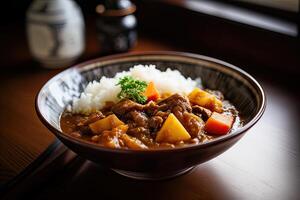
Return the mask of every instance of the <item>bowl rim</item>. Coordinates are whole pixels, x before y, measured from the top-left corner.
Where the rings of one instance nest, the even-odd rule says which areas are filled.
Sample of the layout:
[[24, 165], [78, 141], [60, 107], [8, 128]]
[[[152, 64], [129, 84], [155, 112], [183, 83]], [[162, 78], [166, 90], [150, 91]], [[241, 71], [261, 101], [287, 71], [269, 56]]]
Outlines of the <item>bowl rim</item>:
[[[75, 143], [78, 145], [98, 151], [102, 151], [106, 152], [128, 154], [126, 153], [145, 154], [161, 153], [178, 152], [187, 151], [197, 149], [206, 148], [229, 140], [237, 137], [244, 133], [254, 125], [260, 119], [264, 112], [266, 107], [266, 96], [263, 88], [252, 76], [242, 69], [224, 61], [214, 58], [207, 56], [192, 53], [172, 51], [143, 51], [139, 52], [134, 52], [124, 53], [106, 56], [89, 60], [75, 65], [68, 68], [62, 71], [55, 75], [46, 82], [39, 90], [35, 98], [35, 109], [39, 119], [58, 139], [62, 138], [70, 142]], [[69, 135], [64, 133], [53, 126], [45, 119], [41, 112], [39, 108], [39, 100], [41, 97], [41, 91], [53, 82], [61, 77], [65, 74], [74, 69], [79, 69], [91, 64], [105, 61], [113, 59], [118, 59], [128, 57], [137, 57], [139, 56], [169, 56], [190, 58], [195, 59], [202, 60], [215, 63], [221, 65], [234, 72], [251, 83], [251, 84], [259, 94], [259, 100], [260, 106], [257, 112], [253, 118], [247, 123], [242, 127], [231, 133], [224, 136], [219, 137], [207, 142], [198, 144], [193, 144], [181, 147], [171, 148], [145, 149], [138, 150], [130, 149], [118, 149], [110, 148], [98, 145], [88, 141], [82, 140], [77, 139]]]

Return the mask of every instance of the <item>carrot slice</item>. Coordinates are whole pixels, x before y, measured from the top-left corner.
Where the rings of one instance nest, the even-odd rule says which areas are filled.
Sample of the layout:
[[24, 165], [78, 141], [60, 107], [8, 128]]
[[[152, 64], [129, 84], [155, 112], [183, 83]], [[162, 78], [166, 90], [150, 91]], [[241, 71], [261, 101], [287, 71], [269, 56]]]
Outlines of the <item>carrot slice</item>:
[[213, 113], [206, 122], [205, 127], [205, 131], [210, 134], [221, 135], [227, 134], [232, 126], [233, 124], [234, 119], [233, 116], [226, 115], [215, 112], [213, 112]]
[[156, 101], [159, 97], [160, 96], [159, 93], [154, 84], [155, 83], [151, 81], [147, 86], [146, 90], [145, 90], [144, 94], [147, 98], [147, 101]]

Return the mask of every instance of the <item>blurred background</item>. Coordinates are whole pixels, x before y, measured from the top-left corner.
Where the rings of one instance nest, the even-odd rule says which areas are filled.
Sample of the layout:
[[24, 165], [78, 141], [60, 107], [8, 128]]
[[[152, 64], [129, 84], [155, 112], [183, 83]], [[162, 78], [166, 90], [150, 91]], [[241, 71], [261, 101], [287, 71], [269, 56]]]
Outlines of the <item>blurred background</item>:
[[[138, 40], [142, 38], [149, 38], [164, 42], [173, 46], [178, 50], [198, 53], [223, 59], [234, 64], [250, 68], [255, 65], [262, 69], [274, 69], [292, 73], [299, 72], [299, 0], [247, 0], [225, 1], [187, 0], [140, 0], [132, 1], [137, 7], [135, 14], [137, 21]], [[33, 66], [33, 57], [30, 52], [26, 32], [26, 12], [32, 2], [28, 0], [19, 1], [15, 0], [9, 0], [1, 8], [1, 33], [0, 37], [1, 45], [0, 49], [1, 55], [0, 65], [2, 69], [9, 69], [13, 66], [22, 68], [28, 63]], [[103, 45], [99, 40], [99, 30], [97, 30], [97, 20], [100, 15], [96, 12], [98, 4], [106, 4], [100, 0], [76, 0], [83, 14], [85, 26], [84, 44], [84, 50], [77, 61], [85, 60], [114, 52], [103, 52]]]

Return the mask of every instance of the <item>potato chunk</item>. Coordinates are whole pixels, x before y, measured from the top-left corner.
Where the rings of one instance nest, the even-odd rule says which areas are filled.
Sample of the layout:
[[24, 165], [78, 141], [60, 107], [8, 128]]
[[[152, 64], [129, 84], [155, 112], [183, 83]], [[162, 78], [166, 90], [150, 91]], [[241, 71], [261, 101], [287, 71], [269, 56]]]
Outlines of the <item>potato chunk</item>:
[[195, 88], [188, 96], [190, 102], [197, 105], [210, 109], [212, 111], [218, 112], [222, 112], [222, 101], [219, 100], [216, 96], [198, 88]]
[[157, 134], [156, 139], [157, 142], [162, 142], [175, 143], [181, 141], [189, 140], [191, 137], [184, 127], [180, 122], [175, 116], [175, 115], [171, 113], [166, 120], [160, 130]]
[[90, 129], [92, 130], [92, 133], [97, 134], [99, 134], [106, 130], [111, 130], [116, 127], [120, 125], [124, 125], [124, 123], [120, 120], [118, 119], [116, 115], [112, 114], [104, 118], [93, 123], [89, 124]]

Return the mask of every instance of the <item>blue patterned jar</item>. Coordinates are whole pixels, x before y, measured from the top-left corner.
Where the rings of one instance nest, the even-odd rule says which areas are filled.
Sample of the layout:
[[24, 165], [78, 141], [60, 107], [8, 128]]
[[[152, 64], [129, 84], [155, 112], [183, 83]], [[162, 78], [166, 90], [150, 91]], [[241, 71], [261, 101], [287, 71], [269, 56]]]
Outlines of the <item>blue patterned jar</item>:
[[64, 67], [71, 64], [74, 60], [80, 56], [84, 50], [85, 45], [84, 32], [84, 23], [82, 13], [77, 4], [72, 0], [35, 0], [28, 9], [27, 14], [27, 34], [29, 46], [32, 56], [45, 67], [50, 68], [57, 68]]

